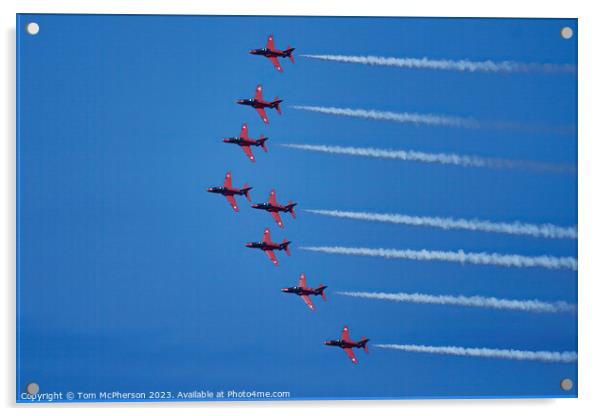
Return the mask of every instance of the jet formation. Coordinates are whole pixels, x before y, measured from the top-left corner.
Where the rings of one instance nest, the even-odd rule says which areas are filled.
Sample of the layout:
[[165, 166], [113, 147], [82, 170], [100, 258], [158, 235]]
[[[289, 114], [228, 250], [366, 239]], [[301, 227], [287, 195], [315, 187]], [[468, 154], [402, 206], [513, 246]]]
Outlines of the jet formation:
[[[286, 205], [278, 203], [275, 189], [271, 189], [267, 202], [252, 203], [250, 195], [251, 187], [246, 183], [240, 188], [234, 188], [232, 181], [232, 175], [229, 170], [226, 175], [222, 186], [208, 187], [206, 192], [223, 195], [236, 213], [239, 209], [235, 196], [244, 196], [251, 204], [251, 208], [268, 212], [280, 228], [285, 228], [280, 213], [288, 213], [296, 220], [295, 206], [298, 204], [290, 200]], [[265, 153], [269, 152], [265, 142], [269, 139], [262, 134], [256, 139], [249, 137], [249, 130], [246, 121], [242, 126], [239, 136], [223, 138], [223, 143], [234, 144], [240, 147], [251, 162], [256, 162], [252, 147], [260, 147]], [[316, 308], [312, 301], [311, 296], [320, 296], [326, 301], [325, 290], [327, 286], [320, 283], [317, 288], [308, 287], [305, 274], [301, 273], [297, 285], [280, 289], [282, 293], [296, 295], [301, 298], [310, 310], [315, 312]], [[254, 108], [264, 123], [269, 124], [266, 109], [275, 109], [278, 113], [282, 114], [280, 105], [283, 101], [276, 96], [274, 100], [270, 101], [263, 99], [263, 88], [260, 83], [256, 88], [254, 98], [240, 99], [235, 103]], [[280, 243], [272, 241], [269, 228], [266, 227], [261, 241], [245, 243], [247, 248], [258, 249], [263, 251], [276, 267], [279, 263], [274, 251], [285, 251], [287, 255], [292, 255], [289, 246], [292, 242], [285, 239]], [[273, 35], [269, 35], [266, 47], [249, 51], [250, 55], [265, 56], [279, 72], [283, 72], [280, 62], [278, 58], [288, 58], [294, 64], [294, 58], [292, 52], [296, 49], [289, 46], [283, 50], [276, 49]], [[348, 327], [344, 325], [340, 339], [324, 341], [324, 345], [338, 347], [342, 349], [354, 364], [358, 363], [352, 348], [362, 348], [368, 354], [367, 342], [370, 340], [363, 336], [359, 341], [350, 340]]]

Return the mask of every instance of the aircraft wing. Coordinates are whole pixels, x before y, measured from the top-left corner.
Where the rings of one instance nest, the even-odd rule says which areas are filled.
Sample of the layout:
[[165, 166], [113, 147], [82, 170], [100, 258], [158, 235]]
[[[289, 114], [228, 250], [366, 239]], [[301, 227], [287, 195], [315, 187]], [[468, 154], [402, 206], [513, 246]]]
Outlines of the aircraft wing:
[[344, 326], [343, 330], [342, 331], [341, 339], [345, 341], [349, 341], [350, 339], [349, 334], [349, 330], [347, 326]]
[[274, 250], [265, 250], [266, 255], [267, 255], [274, 265], [278, 265], [278, 261], [274, 252], [272, 251]]
[[234, 211], [238, 212], [239, 210], [235, 199], [233, 195], [226, 195], [225, 197], [234, 210]]
[[262, 85], [257, 85], [256, 89], [256, 93], [254, 98], [259, 101], [263, 101], [262, 94]]
[[275, 50], [275, 44], [274, 40], [273, 35], [269, 35], [267, 42], [266, 48], [273, 51]]
[[283, 224], [279, 214], [278, 212], [271, 212], [271, 214], [274, 219], [278, 225], [279, 227], [283, 228]]
[[302, 295], [301, 297], [303, 300], [312, 311], [315, 311], [315, 308], [309, 296], [307, 295]]
[[275, 189], [272, 189], [269, 195], [269, 199], [268, 202], [273, 205], [277, 205], [276, 194], [276, 193]]
[[354, 354], [354, 353], [351, 348], [345, 348], [343, 349], [347, 355], [351, 360], [354, 364], [358, 364], [358, 362]]
[[280, 66], [278, 58], [274, 56], [268, 58], [272, 63], [276, 69], [280, 72], [283, 72], [281, 66]]
[[231, 172], [227, 172], [225, 178], [224, 183], [224, 187], [229, 188], [233, 187], [232, 186], [232, 177]]
[[306, 282], [306, 278], [304, 273], [302, 273], [299, 279], [298, 286], [302, 288], [306, 288], [307, 287]]
[[251, 149], [250, 146], [246, 145], [241, 146], [241, 147], [244, 152], [251, 161], [251, 162], [255, 162], [255, 159]]
[[255, 108], [258, 113], [264, 122], [265, 124], [269, 124], [269, 120], [268, 120], [266, 112], [264, 108]]
[[270, 236], [270, 232], [269, 228], [266, 228], [264, 231], [263, 242], [268, 243], [272, 243]]
[[248, 139], [248, 131], [247, 124], [245, 123], [243, 123], [240, 134], [240, 137], [244, 139]]

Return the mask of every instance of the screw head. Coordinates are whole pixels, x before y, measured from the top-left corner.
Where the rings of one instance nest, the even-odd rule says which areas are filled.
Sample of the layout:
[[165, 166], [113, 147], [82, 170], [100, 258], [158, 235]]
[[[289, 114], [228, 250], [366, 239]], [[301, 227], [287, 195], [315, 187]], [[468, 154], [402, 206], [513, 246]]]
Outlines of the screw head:
[[26, 29], [27, 33], [31, 35], [36, 35], [39, 33], [40, 27], [38, 23], [34, 22], [31, 22], [27, 24]]
[[571, 379], [567, 378], [566, 378], [562, 380], [560, 384], [561, 389], [565, 391], [569, 391], [572, 390], [573, 386], [573, 383]]
[[573, 29], [567, 26], [562, 28], [560, 33], [562, 37], [562, 38], [567, 39], [567, 40], [572, 38], [573, 36]]
[[38, 384], [34, 382], [33, 382], [26, 384], [26, 392], [31, 395], [34, 395], [38, 393], [40, 389]]

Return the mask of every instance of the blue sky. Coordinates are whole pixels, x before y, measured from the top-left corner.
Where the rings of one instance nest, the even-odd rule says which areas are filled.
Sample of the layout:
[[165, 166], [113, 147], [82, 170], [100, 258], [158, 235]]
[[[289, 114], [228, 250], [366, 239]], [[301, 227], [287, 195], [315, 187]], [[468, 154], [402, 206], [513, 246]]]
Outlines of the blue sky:
[[[294, 46], [298, 53], [373, 55], [576, 64], [577, 39], [562, 40], [559, 28], [569, 25], [577, 32], [577, 20], [541, 20], [144, 16], [20, 15], [19, 20], [19, 303], [18, 392], [28, 382], [37, 381], [44, 391], [287, 390], [296, 398], [492, 396], [563, 396], [558, 383], [566, 376], [576, 380], [576, 365], [441, 356], [372, 349], [369, 356], [358, 350], [359, 366], [352, 365], [342, 351], [322, 346], [322, 341], [339, 337], [343, 324], [349, 325], [352, 338], [369, 337], [373, 343], [448, 345], [535, 350], [577, 350], [577, 316], [565, 314], [540, 314], [352, 299], [335, 295], [334, 291], [347, 290], [494, 296], [504, 298], [576, 301], [577, 273], [566, 270], [527, 269], [337, 256], [300, 251], [300, 245], [332, 245], [577, 256], [577, 242], [371, 223], [321, 217], [302, 212], [303, 208], [339, 209], [577, 225], [576, 176], [481, 169], [317, 154], [278, 147], [279, 142], [407, 149], [576, 164], [577, 137], [570, 134], [418, 126], [329, 116], [294, 110], [289, 105], [318, 105], [465, 116], [484, 121], [576, 126], [576, 79], [574, 75], [465, 73], [372, 67], [298, 59], [282, 62], [284, 74], [279, 74], [265, 58], [248, 55], [248, 49], [264, 47], [268, 33], [274, 33], [277, 47]], [[239, 197], [240, 213], [234, 213], [223, 197], [205, 192], [206, 187], [221, 185], [226, 171], [232, 171], [235, 187], [249, 182], [253, 201], [264, 202], [274, 187], [280, 200], [299, 202], [298, 220], [284, 216], [285, 230], [279, 230], [267, 213], [254, 210]], [[235, 105], [235, 99], [251, 97], [258, 82], [264, 85], [264, 97], [284, 99], [282, 116], [268, 111], [271, 123], [266, 127], [252, 109]], [[279, 253], [280, 267], [274, 267], [262, 253], [245, 248], [245, 242], [259, 240], [265, 226], [271, 227], [273, 240], [292, 239], [292, 258]], [[312, 314], [298, 298], [280, 293], [280, 288], [295, 285], [301, 271], [306, 273], [309, 285], [327, 284], [328, 302], [316, 299], [317, 312]], [[247, 121], [251, 137], [269, 136], [268, 154], [255, 150], [257, 163], [251, 165], [240, 148], [222, 143], [221, 138], [236, 135]], [[42, 27], [35, 38], [20, 30], [32, 18]]]

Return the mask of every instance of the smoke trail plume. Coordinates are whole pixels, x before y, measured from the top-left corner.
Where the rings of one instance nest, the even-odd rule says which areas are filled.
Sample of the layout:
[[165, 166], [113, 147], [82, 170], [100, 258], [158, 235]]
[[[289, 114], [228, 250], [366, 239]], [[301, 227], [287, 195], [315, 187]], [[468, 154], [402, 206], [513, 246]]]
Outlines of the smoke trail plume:
[[505, 61], [495, 62], [490, 60], [482, 61], [429, 59], [425, 57], [421, 58], [410, 58], [406, 57], [402, 58], [374, 56], [324, 55], [306, 54], [300, 56], [318, 60], [358, 64], [374, 66], [384, 66], [411, 69], [447, 70], [465, 72], [507, 73], [528, 72], [555, 73], [576, 73], [576, 66], [569, 64], [527, 63], [512, 61]]
[[402, 351], [434, 354], [464, 356], [471, 357], [492, 358], [518, 360], [528, 360], [552, 363], [573, 363], [577, 361], [577, 352], [573, 351], [556, 352], [550, 351], [529, 351], [509, 349], [473, 348], [469, 348], [453, 346], [436, 346], [397, 344], [376, 344], [375, 347], [379, 348], [400, 350]]
[[519, 131], [531, 133], [544, 133], [568, 135], [576, 133], [576, 127], [568, 125], [560, 126], [556, 126], [544, 124], [528, 124], [512, 122], [481, 122], [471, 118], [431, 114], [427, 114], [373, 110], [332, 107], [297, 105], [290, 106], [295, 109], [308, 111], [331, 115], [343, 116], [394, 122], [420, 124], [439, 126], [471, 128], [486, 128], [500, 130], [504, 130]]
[[390, 259], [405, 259], [423, 261], [444, 261], [485, 265], [491, 265], [509, 267], [541, 267], [551, 269], [564, 269], [577, 270], [577, 259], [572, 257], [558, 257], [545, 255], [539, 256], [526, 256], [515, 254], [483, 253], [465, 252], [462, 250], [455, 251], [421, 250], [414, 250], [408, 249], [404, 250], [377, 248], [378, 249], [332, 246], [308, 246], [299, 248], [308, 251], [335, 254], [376, 257], [380, 257]]
[[368, 148], [347, 147], [323, 145], [289, 144], [281, 144], [285, 147], [300, 150], [332, 154], [377, 158], [419, 162], [426, 163], [433, 163], [453, 165], [464, 167], [471, 167], [497, 169], [503, 169], [524, 170], [537, 172], [566, 173], [576, 173], [575, 167], [570, 165], [541, 163], [535, 162], [490, 158], [485, 158], [476, 156], [440, 153], [428, 153], [410, 150], [395, 150]]
[[446, 217], [413, 216], [398, 214], [386, 214], [362, 212], [331, 210], [313, 209], [305, 209], [306, 212], [332, 217], [399, 224], [434, 227], [445, 229], [454, 229], [474, 231], [492, 232], [536, 237], [560, 239], [564, 238], [569, 239], [577, 239], [577, 227], [563, 227], [550, 224], [533, 224], [517, 222], [508, 223], [502, 222], [494, 222], [476, 219], [461, 219]]
[[576, 306], [563, 301], [553, 302], [544, 302], [537, 300], [522, 300], [500, 299], [493, 297], [471, 296], [432, 295], [417, 293], [394, 293], [372, 292], [357, 292], [343, 291], [336, 294], [357, 298], [359, 298], [427, 304], [449, 305], [471, 307], [476, 307], [542, 313], [576, 313]]
[[391, 121], [395, 122], [457, 127], [474, 128], [480, 127], [480, 123], [471, 118], [430, 114], [409, 113], [405, 112], [401, 113], [374, 110], [356, 109], [332, 107], [293, 105], [292, 108], [302, 110], [332, 115], [336, 115], [369, 119]]

